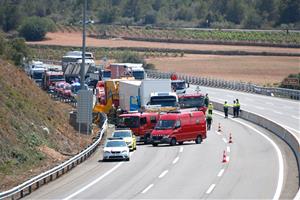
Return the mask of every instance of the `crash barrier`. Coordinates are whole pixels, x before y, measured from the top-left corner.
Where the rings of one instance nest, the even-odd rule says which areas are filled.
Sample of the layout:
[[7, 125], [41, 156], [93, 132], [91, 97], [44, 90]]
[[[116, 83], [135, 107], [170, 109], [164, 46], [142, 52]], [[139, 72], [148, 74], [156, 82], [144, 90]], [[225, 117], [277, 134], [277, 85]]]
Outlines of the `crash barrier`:
[[106, 130], [108, 125], [106, 116], [104, 116], [104, 119], [100, 121], [103, 123], [100, 130], [95, 138], [93, 143], [89, 145], [86, 149], [83, 150], [78, 154], [68, 160], [57, 166], [37, 176], [36, 176], [29, 180], [7, 191], [1, 192], [0, 195], [0, 199], [19, 199], [29, 194], [43, 185], [47, 183], [56, 179], [62, 175], [66, 173], [81, 163], [89, 157], [97, 148], [102, 138], [104, 133]]
[[[298, 173], [300, 176], [300, 142], [298, 137], [294, 134], [275, 122], [260, 115], [244, 110], [242, 110], [239, 117], [243, 119], [251, 122], [265, 128], [275, 134], [280, 138], [287, 143], [292, 150], [297, 160], [298, 169]], [[224, 112], [223, 111], [223, 104], [218, 102], [212, 102], [216, 110]], [[233, 114], [233, 109], [234, 108], [230, 107], [228, 112], [230, 113], [228, 114]], [[300, 191], [299, 189], [297, 197], [298, 196], [300, 196]], [[300, 178], [298, 175], [299, 179], [299, 186], [300, 184]]]
[[[281, 88], [263, 87], [255, 85], [255, 84], [236, 81], [229, 81], [218, 79], [201, 77], [183, 74], [181, 74], [175, 73], [177, 74], [179, 79], [182, 79], [186, 81], [186, 82], [190, 84], [206, 86], [211, 87], [227, 89], [241, 91], [245, 92], [252, 93], [260, 94], [268, 96], [273, 96], [293, 99], [296, 100], [300, 100], [300, 90], [297, 90]], [[148, 77], [153, 78], [158, 78], [169, 79], [171, 75], [174, 72], [162, 72], [154, 70], [146, 70], [147, 74]]]

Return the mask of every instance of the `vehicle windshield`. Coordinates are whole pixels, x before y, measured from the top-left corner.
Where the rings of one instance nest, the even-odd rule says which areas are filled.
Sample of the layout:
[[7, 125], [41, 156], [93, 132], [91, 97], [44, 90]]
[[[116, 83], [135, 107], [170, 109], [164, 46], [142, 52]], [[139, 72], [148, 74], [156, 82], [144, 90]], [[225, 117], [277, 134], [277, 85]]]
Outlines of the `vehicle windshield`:
[[145, 72], [143, 71], [133, 71], [133, 75], [135, 79], [140, 80], [144, 79], [145, 77]]
[[154, 96], [152, 97], [151, 97], [150, 101], [150, 105], [161, 105], [163, 107], [176, 107], [176, 97], [174, 96]]
[[42, 79], [43, 75], [43, 72], [33, 72], [32, 78], [35, 79]]
[[122, 127], [135, 128], [139, 127], [139, 117], [120, 117], [118, 123], [118, 127]]
[[103, 71], [103, 78], [110, 78], [111, 76], [111, 71]]
[[181, 90], [186, 88], [186, 85], [184, 81], [179, 81], [181, 82], [172, 82], [171, 84], [173, 89], [174, 88], [177, 90]]
[[64, 76], [62, 75], [51, 75], [50, 77], [50, 81], [60, 81], [64, 80]]
[[179, 98], [179, 102], [180, 108], [191, 108], [195, 107], [199, 108], [204, 106], [204, 97], [202, 96], [198, 96], [196, 97], [187, 97]]
[[124, 142], [126, 141], [117, 140], [119, 141], [108, 141], [105, 146], [106, 147], [125, 147], [128, 145]]
[[113, 133], [113, 137], [118, 137], [122, 138], [127, 137], [131, 137], [131, 132], [129, 131], [116, 131]]
[[175, 121], [176, 120], [159, 120], [156, 125], [155, 128], [155, 130], [159, 130], [172, 129], [174, 127]]

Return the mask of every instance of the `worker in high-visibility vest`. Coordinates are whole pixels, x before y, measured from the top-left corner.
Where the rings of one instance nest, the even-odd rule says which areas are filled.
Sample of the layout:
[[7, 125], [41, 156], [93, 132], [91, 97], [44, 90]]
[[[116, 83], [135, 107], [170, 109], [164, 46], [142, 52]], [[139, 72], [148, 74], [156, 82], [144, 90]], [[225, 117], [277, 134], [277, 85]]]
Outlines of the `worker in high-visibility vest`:
[[206, 119], [207, 126], [207, 130], [210, 130], [211, 129], [212, 119], [213, 121], [212, 116], [211, 114], [207, 114]]
[[228, 110], [229, 106], [227, 102], [228, 101], [225, 101], [223, 106], [225, 117], [226, 118], [228, 118]]
[[233, 108], [233, 116], [234, 118], [237, 117], [237, 105], [235, 99], [233, 102], [233, 106], [232, 104]]
[[208, 94], [206, 94], [204, 100], [205, 107], [208, 107], [209, 103], [209, 99]]
[[213, 109], [213, 104], [211, 103], [209, 103], [208, 108], [208, 114], [212, 115]]

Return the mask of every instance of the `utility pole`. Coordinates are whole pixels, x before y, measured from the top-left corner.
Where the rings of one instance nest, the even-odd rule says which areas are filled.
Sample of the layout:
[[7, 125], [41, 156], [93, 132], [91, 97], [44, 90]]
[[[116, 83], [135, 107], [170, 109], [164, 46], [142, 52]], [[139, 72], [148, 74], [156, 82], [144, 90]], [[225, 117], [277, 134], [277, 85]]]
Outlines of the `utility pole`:
[[87, 0], [84, 0], [83, 11], [83, 21], [82, 19], [83, 23], [82, 44], [82, 57], [81, 74], [80, 72], [81, 76], [80, 80], [81, 88], [83, 91], [85, 87], [84, 88], [84, 84], [85, 74], [84, 76], [85, 70], [85, 59], [86, 43], [86, 14], [87, 4]]

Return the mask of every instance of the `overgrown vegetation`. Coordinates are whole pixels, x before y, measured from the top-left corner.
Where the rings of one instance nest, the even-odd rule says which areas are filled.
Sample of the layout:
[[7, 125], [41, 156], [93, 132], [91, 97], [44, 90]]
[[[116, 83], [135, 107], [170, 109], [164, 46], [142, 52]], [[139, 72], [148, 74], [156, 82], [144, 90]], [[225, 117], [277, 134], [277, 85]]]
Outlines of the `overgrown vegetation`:
[[[231, 28], [289, 28], [287, 29], [299, 28], [300, 24], [300, 2], [297, 0], [254, 0], [252, 1], [246, 0], [151, 0], [88, 0], [88, 12], [89, 18], [97, 22], [104, 24], [141, 25], [169, 26], [178, 27], [208, 27]], [[0, 1], [0, 25], [5, 32], [17, 29], [23, 22], [26, 18], [34, 16], [42, 17], [46, 17], [52, 20], [57, 24], [71, 25], [78, 24], [82, 19], [82, 1], [66, 0], [54, 0], [50, 1], [46, 0], [21, 0], [17, 1], [11, 0]]]
[[282, 81], [280, 87], [285, 88], [291, 89], [295, 89], [300, 90], [300, 73], [296, 74], [291, 74]]

